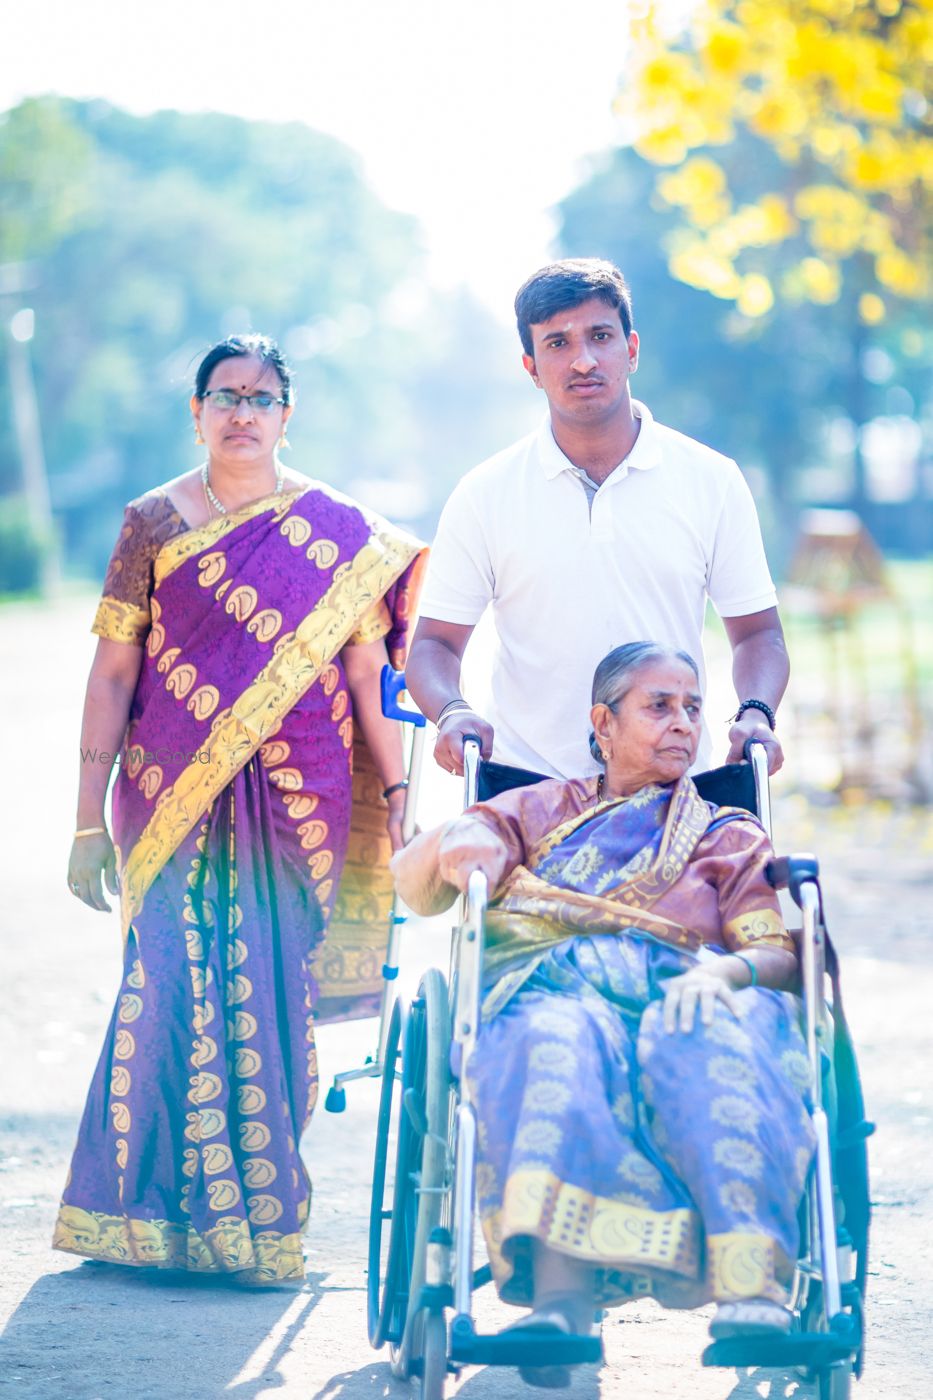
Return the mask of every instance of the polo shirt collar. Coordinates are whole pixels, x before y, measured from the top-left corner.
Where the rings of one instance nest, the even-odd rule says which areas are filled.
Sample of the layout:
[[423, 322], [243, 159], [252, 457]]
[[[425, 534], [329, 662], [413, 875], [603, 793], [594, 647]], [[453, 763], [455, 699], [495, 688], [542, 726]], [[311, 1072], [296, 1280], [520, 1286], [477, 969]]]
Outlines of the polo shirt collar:
[[[633, 412], [641, 421], [640, 431], [632, 450], [624, 460], [626, 474], [628, 469], [645, 470], [659, 465], [661, 458], [660, 444], [653, 417], [647, 406], [633, 398]], [[537, 435], [539, 457], [546, 479], [555, 479], [563, 470], [576, 470], [574, 465], [557, 444], [552, 432], [550, 416], [546, 416]]]

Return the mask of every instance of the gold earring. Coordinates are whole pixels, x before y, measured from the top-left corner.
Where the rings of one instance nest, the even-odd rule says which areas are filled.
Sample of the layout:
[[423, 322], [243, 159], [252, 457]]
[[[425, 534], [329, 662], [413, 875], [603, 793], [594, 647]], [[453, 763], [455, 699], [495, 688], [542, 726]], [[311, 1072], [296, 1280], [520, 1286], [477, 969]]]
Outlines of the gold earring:
[[204, 445], [205, 441], [201, 432], [200, 425], [196, 424], [195, 436], [194, 440], [196, 445]]
[[611, 756], [609, 751], [604, 750], [602, 753], [603, 762], [607, 762]]
[[281, 449], [289, 448], [291, 444], [287, 438], [284, 429], [278, 443], [278, 447]]

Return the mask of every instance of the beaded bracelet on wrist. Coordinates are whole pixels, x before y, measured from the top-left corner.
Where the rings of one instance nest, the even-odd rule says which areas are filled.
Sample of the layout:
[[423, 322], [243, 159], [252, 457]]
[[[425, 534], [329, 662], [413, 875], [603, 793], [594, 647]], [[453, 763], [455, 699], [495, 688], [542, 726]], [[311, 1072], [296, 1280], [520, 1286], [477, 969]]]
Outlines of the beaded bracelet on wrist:
[[733, 722], [738, 720], [744, 712], [753, 709], [760, 711], [765, 717], [773, 733], [776, 727], [776, 718], [775, 711], [765, 702], [756, 698], [749, 698], [741, 702], [735, 714], [732, 718]]

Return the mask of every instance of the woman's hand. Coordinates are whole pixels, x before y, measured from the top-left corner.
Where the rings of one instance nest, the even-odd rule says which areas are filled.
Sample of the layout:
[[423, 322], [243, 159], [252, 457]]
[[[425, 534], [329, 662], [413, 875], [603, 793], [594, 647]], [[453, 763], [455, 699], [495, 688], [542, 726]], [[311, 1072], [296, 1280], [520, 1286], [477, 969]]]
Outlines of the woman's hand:
[[406, 794], [406, 790], [402, 789], [391, 793], [387, 799], [388, 804], [387, 827], [393, 854], [403, 848], [405, 844], [402, 832], [402, 828]]
[[440, 841], [438, 852], [439, 873], [444, 882], [462, 892], [466, 890], [470, 875], [477, 870], [485, 873], [491, 893], [499, 885], [505, 873], [508, 860], [508, 852], [503, 842], [483, 823], [466, 818], [453, 823]]
[[90, 907], [101, 912], [109, 912], [111, 907], [104, 898], [101, 880], [102, 873], [107, 888], [112, 895], [117, 895], [119, 891], [116, 869], [116, 855], [110, 838], [106, 831], [92, 836], [78, 837], [73, 842], [68, 865], [68, 884], [72, 893]]
[[693, 1029], [698, 1004], [703, 1026], [712, 1024], [717, 999], [723, 1002], [734, 1016], [738, 1017], [737, 989], [732, 981], [732, 970], [717, 959], [717, 963], [700, 963], [681, 976], [673, 978], [665, 984], [665, 993], [663, 1017], [665, 1031], [672, 1034], [678, 1029], [688, 1035]]

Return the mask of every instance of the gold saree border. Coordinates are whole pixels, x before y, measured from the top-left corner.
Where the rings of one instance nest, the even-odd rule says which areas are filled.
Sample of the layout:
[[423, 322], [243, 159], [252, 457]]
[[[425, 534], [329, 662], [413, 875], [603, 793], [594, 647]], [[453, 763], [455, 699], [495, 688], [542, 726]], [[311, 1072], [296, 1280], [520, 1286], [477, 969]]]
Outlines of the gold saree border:
[[109, 595], [104, 595], [99, 602], [91, 629], [91, 632], [104, 639], [139, 646], [143, 644], [150, 627], [150, 611]]
[[215, 1227], [201, 1234], [185, 1223], [110, 1215], [70, 1205], [61, 1205], [54, 1229], [52, 1248], [106, 1262], [139, 1267], [185, 1269], [189, 1272], [238, 1276], [258, 1284], [305, 1278], [301, 1235], [269, 1231], [253, 1232], [247, 1222], [235, 1217], [221, 1218]]
[[708, 1301], [732, 1301], [763, 1296], [784, 1304], [795, 1265], [772, 1237], [759, 1232], [733, 1232], [707, 1235], [704, 1243], [700, 1215], [688, 1207], [658, 1210], [588, 1192], [561, 1180], [555, 1173], [544, 1169], [515, 1171], [506, 1182], [501, 1208], [483, 1215], [482, 1227], [497, 1290], [510, 1298], [509, 1285], [517, 1273], [515, 1262], [504, 1250], [511, 1241], [535, 1237], [559, 1253], [588, 1262], [605, 1271], [598, 1297], [605, 1304], [640, 1296], [660, 1296], [666, 1306], [697, 1307]]
[[225, 537], [242, 524], [267, 511], [283, 518], [297, 501], [315, 487], [310, 485], [297, 491], [269, 494], [236, 510], [211, 520], [204, 525], [187, 531], [170, 539], [157, 553], [154, 563], [154, 585], [157, 586], [187, 560]]
[[209, 805], [248, 762], [279, 721], [294, 706], [349, 637], [360, 614], [377, 597], [381, 597], [423, 548], [414, 538], [377, 529], [294, 632], [279, 641], [274, 655], [232, 705], [215, 716], [209, 737], [202, 742], [199, 752], [208, 754], [207, 761], [187, 765], [172, 786], [159, 795], [154, 813], [128, 854], [121, 873], [123, 934], [125, 938], [154, 879]]
[[770, 946], [796, 954], [796, 945], [786, 929], [780, 916], [767, 907], [746, 912], [727, 921], [723, 926], [723, 935], [728, 939], [727, 946], [736, 949]]
[[501, 1291], [515, 1270], [503, 1247], [514, 1237], [533, 1237], [564, 1255], [605, 1266], [662, 1269], [690, 1280], [698, 1276], [700, 1227], [698, 1214], [686, 1206], [662, 1211], [589, 1192], [566, 1182], [549, 1170], [539, 1168], [514, 1171], [506, 1181], [501, 1208], [484, 1216], [482, 1224], [494, 1276]]

